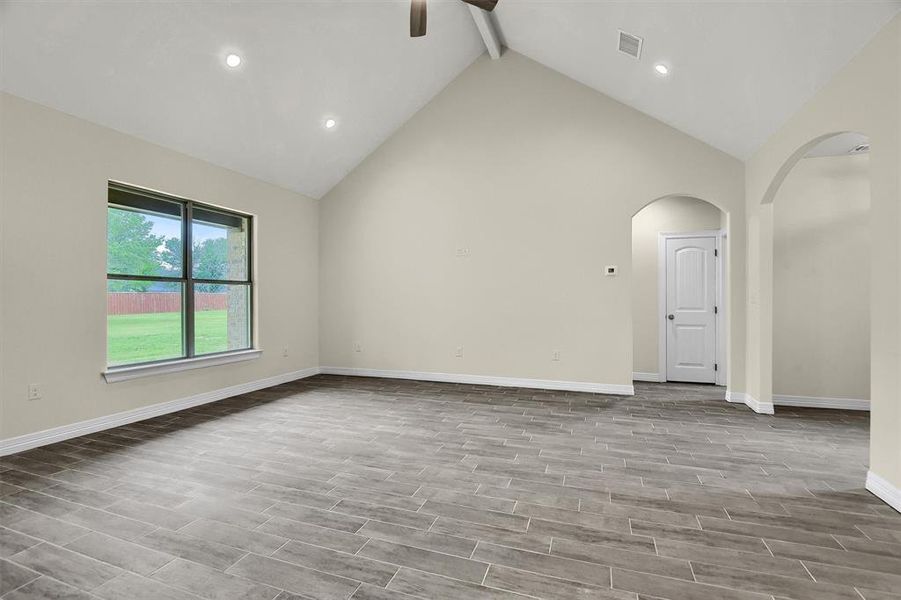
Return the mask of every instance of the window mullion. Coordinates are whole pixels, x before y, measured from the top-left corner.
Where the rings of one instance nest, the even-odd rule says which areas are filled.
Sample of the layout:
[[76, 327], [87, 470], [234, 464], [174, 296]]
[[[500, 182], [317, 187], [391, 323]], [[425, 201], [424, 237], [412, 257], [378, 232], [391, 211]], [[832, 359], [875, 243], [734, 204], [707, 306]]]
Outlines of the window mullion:
[[107, 279], [113, 281], [150, 281], [166, 283], [169, 282], [176, 283], [184, 281], [182, 277], [170, 277], [147, 275], [132, 275], [112, 273], [107, 273]]
[[193, 264], [192, 251], [193, 247], [192, 232], [192, 203], [188, 202], [185, 205], [185, 216], [183, 228], [183, 237], [185, 241], [183, 245], [183, 266], [185, 282], [185, 294], [183, 322], [184, 326], [186, 355], [190, 358], [195, 356], [194, 299]]

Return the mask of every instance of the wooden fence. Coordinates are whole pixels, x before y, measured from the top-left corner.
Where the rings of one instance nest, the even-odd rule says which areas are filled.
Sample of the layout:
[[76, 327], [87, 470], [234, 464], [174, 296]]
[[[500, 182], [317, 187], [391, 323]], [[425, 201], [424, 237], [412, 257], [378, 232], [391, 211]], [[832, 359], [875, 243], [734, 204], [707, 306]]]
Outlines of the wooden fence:
[[[173, 312], [181, 312], [182, 294], [177, 292], [108, 292], [107, 305], [107, 315], [114, 315]], [[227, 310], [227, 293], [196, 293], [195, 298], [195, 310]]]

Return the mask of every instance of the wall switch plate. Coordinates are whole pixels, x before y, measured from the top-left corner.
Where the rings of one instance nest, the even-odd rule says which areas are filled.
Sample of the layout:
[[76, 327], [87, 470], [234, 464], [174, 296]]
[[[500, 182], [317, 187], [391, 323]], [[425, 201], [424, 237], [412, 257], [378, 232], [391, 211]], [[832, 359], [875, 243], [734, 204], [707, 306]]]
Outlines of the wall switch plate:
[[43, 397], [41, 385], [32, 383], [34, 384], [29, 384], [27, 397], [29, 401], [38, 400]]
[[618, 267], [614, 265], [609, 265], [605, 267], [605, 275], [608, 276], [616, 276], [618, 272]]
[[561, 354], [559, 350], [553, 350], [552, 353], [552, 361], [557, 362], [561, 361]]
[[360, 342], [359, 341], [355, 341], [354, 343], [353, 341], [353, 351], [358, 353], [362, 351], [362, 347]]
[[456, 348], [455, 356], [458, 358], [463, 358], [464, 354], [464, 347], [461, 345]]
[[467, 247], [460, 247], [458, 248], [457, 248], [455, 253], [457, 257], [464, 258], [468, 258], [471, 254], [471, 250]]

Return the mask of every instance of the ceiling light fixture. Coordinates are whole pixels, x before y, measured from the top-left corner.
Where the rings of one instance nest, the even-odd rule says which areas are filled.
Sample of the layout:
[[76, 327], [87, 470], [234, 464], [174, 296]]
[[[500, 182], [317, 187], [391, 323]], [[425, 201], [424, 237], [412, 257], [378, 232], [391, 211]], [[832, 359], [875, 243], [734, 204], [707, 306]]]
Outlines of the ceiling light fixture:
[[668, 74], [669, 73], [669, 69], [665, 64], [659, 63], [657, 64], [656, 64], [654, 68], [657, 74], [664, 76]]
[[324, 125], [326, 129], [333, 129], [337, 124], [336, 120], [332, 118], [330, 118], [325, 120]]
[[238, 67], [241, 64], [242, 60], [240, 56], [236, 54], [230, 54], [226, 57], [225, 61], [228, 66], [232, 68]]

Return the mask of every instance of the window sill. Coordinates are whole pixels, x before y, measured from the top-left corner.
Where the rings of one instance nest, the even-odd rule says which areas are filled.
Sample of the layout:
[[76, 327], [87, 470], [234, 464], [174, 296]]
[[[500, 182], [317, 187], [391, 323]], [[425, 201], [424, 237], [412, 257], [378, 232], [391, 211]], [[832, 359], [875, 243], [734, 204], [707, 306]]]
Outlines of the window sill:
[[222, 354], [206, 356], [133, 366], [113, 367], [102, 373], [106, 383], [112, 383], [151, 376], [178, 372], [257, 359], [263, 354], [261, 349], [251, 349]]

